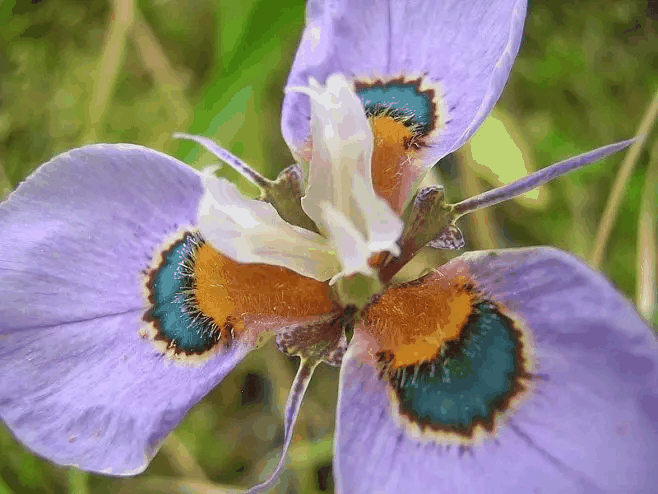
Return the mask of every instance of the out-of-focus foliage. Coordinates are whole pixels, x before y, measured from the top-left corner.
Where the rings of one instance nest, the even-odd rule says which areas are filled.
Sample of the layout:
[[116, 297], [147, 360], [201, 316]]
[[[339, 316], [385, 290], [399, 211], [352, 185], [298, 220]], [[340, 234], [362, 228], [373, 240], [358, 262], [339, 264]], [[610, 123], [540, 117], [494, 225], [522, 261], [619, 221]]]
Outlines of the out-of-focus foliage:
[[[304, 6], [302, 0], [243, 0], [236, 2], [212, 0], [17, 0], [3, 0], [0, 6], [0, 198], [40, 164], [57, 153], [90, 142], [132, 142], [154, 147], [200, 167], [216, 160], [191, 144], [171, 140], [172, 132], [184, 131], [209, 135], [270, 177], [293, 161], [280, 135], [279, 121], [284, 82], [303, 26]], [[465, 170], [463, 165], [483, 154], [474, 147], [445, 160], [440, 167], [452, 201], [523, 173], [523, 169], [544, 166], [571, 155], [633, 135], [658, 83], [658, 11], [650, 18], [645, 0], [587, 0], [571, 3], [532, 0], [521, 52], [499, 106], [498, 121], [484, 128], [476, 146], [490, 146], [485, 171], [481, 164]], [[56, 467], [24, 450], [5, 429], [0, 429], [0, 492], [180, 492], [179, 483], [184, 476], [183, 492], [207, 482], [237, 486], [253, 484], [275, 465], [282, 439], [281, 411], [297, 364], [268, 346], [255, 353], [190, 414], [144, 475], [134, 479], [113, 479]], [[553, 245], [587, 257], [622, 154], [551, 184], [532, 201], [511, 201], [463, 223], [470, 247]], [[314, 378], [300, 416], [287, 470], [278, 488], [279, 492], [332, 492], [331, 451], [338, 371], [322, 365]], [[644, 151], [632, 175], [602, 268], [630, 298], [635, 298], [638, 213], [650, 154]], [[519, 152], [497, 147], [501, 121]], [[648, 150], [657, 137], [655, 131], [649, 138]]]

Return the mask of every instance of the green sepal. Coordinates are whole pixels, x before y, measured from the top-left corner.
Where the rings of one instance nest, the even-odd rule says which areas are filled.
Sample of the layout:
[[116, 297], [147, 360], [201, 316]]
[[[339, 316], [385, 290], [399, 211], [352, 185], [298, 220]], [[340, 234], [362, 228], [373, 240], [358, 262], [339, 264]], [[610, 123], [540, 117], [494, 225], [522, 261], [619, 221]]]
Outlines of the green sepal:
[[303, 195], [303, 177], [301, 169], [298, 165], [291, 165], [282, 171], [274, 182], [270, 181], [262, 188], [261, 200], [270, 203], [277, 211], [282, 219], [290, 224], [301, 227], [314, 232], [319, 233], [318, 227], [305, 212], [301, 205], [301, 199]]

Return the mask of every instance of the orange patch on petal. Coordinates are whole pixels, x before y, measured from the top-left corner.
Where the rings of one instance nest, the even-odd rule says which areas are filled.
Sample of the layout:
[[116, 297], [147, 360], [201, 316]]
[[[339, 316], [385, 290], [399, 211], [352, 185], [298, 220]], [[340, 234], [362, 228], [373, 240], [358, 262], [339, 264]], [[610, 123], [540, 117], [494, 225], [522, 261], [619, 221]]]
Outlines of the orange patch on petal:
[[397, 211], [401, 207], [400, 198], [402, 183], [402, 177], [406, 167], [411, 167], [418, 150], [411, 144], [415, 133], [403, 122], [390, 115], [383, 114], [374, 116], [370, 118], [374, 141], [372, 164], [372, 174], [374, 188], [377, 194], [385, 199]]
[[463, 328], [472, 312], [475, 295], [470, 288], [469, 279], [465, 276], [447, 277], [438, 272], [425, 278], [421, 281], [393, 287], [386, 291], [368, 311], [364, 324], [366, 330], [377, 342], [381, 350], [391, 357], [390, 366], [395, 369], [429, 361], [439, 355], [444, 343], [459, 340]]
[[223, 255], [207, 244], [202, 244], [196, 253], [194, 263], [194, 272], [196, 283], [195, 297], [198, 308], [205, 314], [211, 317], [220, 327], [229, 319], [237, 332], [244, 329], [244, 315], [253, 315], [266, 317], [299, 318], [320, 315], [331, 311], [333, 304], [329, 296], [329, 288], [327, 284], [301, 275], [282, 267], [260, 264], [245, 264], [239, 263]]

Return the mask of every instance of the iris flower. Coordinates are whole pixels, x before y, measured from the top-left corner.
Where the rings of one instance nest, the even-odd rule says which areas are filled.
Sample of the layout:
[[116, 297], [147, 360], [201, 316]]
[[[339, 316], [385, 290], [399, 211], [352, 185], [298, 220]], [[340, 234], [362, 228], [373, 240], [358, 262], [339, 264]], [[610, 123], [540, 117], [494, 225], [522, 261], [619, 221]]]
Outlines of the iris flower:
[[285, 442], [280, 464], [259, 490], [270, 488], [283, 467], [296, 416], [313, 370], [321, 361], [341, 366], [334, 467], [337, 490], [348, 493], [399, 492], [650, 493], [658, 483], [658, 394], [658, 344], [649, 326], [609, 281], [570, 254], [547, 247], [464, 253], [417, 279], [400, 283], [400, 271], [423, 246], [452, 250], [464, 244], [456, 219], [477, 208], [491, 205], [629, 145], [626, 141], [553, 165], [519, 181], [455, 205], [446, 204], [441, 186], [419, 189], [419, 180], [437, 160], [463, 146], [490, 112], [502, 90], [519, 47], [527, 5], [520, 0], [310, 2], [307, 8], [307, 24], [287, 85], [281, 128], [297, 162], [272, 182], [206, 138], [190, 136], [262, 188], [260, 199], [248, 199], [232, 184], [148, 148], [127, 144], [86, 146], [55, 157], [26, 179], [0, 208], [0, 417], [24, 446], [56, 463], [111, 475], [134, 475], [144, 470], [162, 442], [190, 409], [249, 353], [273, 335], [280, 350], [302, 358], [285, 410]]

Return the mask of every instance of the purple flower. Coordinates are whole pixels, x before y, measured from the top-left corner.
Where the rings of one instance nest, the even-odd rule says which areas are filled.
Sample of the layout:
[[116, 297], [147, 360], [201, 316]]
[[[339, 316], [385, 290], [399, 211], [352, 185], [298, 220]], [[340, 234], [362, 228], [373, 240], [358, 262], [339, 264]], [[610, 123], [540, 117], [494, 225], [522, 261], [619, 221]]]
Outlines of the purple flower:
[[283, 171], [276, 181], [269, 181], [205, 138], [191, 136], [262, 188], [260, 200], [246, 198], [231, 184], [148, 148], [125, 144], [88, 146], [59, 155], [32, 174], [0, 208], [0, 416], [23, 444], [52, 461], [114, 476], [140, 473], [184, 414], [268, 336], [275, 336], [279, 349], [302, 359], [286, 408], [284, 455], [272, 478], [255, 489], [270, 487], [282, 469], [297, 413], [314, 367], [322, 362], [341, 366], [334, 472], [338, 490], [345, 492], [511, 492], [650, 493], [658, 483], [658, 473], [651, 465], [658, 452], [658, 344], [649, 326], [604, 277], [570, 255], [549, 247], [464, 253], [420, 278], [403, 283], [401, 270], [424, 245], [452, 250], [463, 245], [456, 219], [472, 210], [502, 201], [628, 145], [625, 141], [552, 166], [512, 184], [455, 205], [445, 204], [441, 187], [417, 188], [422, 175], [439, 159], [464, 144], [489, 113], [502, 91], [519, 46], [526, 7], [523, 1], [394, 1], [324, 2], [310, 0], [305, 32], [290, 76], [283, 111], [283, 133], [299, 163]]

